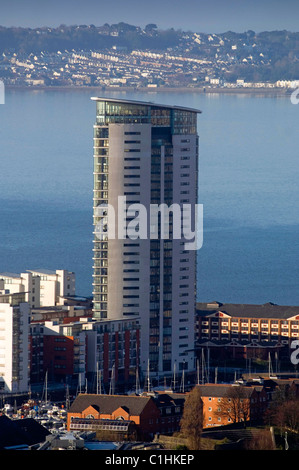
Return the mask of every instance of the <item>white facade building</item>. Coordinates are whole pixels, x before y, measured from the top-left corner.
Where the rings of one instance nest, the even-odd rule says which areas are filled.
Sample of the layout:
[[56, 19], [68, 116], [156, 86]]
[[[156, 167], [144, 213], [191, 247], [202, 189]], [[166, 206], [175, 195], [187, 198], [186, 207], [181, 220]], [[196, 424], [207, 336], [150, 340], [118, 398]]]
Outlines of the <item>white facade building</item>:
[[24, 294], [1, 294], [0, 297], [0, 390], [6, 393], [24, 393], [28, 392], [29, 386], [29, 329], [30, 309], [29, 304], [24, 301]]
[[38, 308], [44, 306], [53, 306], [62, 304], [65, 296], [75, 296], [75, 273], [64, 270], [59, 270], [53, 271], [42, 269], [36, 270], [29, 270], [25, 273], [18, 274], [12, 273], [0, 273], [0, 279], [4, 281], [4, 288], [6, 292], [11, 294], [16, 293], [25, 293], [25, 301], [29, 303], [32, 308]]
[[[172, 376], [174, 369], [178, 373], [194, 371], [194, 335], [196, 291], [196, 265], [197, 251], [185, 248], [186, 238], [174, 236], [175, 230], [184, 228], [184, 220], [177, 220], [173, 211], [169, 219], [169, 238], [161, 236], [163, 225], [159, 222], [157, 236], [153, 236], [152, 220], [149, 215], [152, 207], [166, 205], [169, 210], [175, 204], [181, 209], [185, 203], [193, 209], [197, 201], [198, 159], [197, 115], [200, 111], [188, 108], [116, 99], [92, 98], [96, 103], [96, 122], [94, 126], [94, 265], [93, 284], [94, 318], [117, 320], [125, 318], [140, 318], [141, 334], [141, 369], [145, 374], [149, 365], [151, 376], [161, 377]], [[124, 231], [139, 219], [139, 234], [134, 238]], [[104, 231], [112, 226], [109, 217], [112, 207], [115, 211], [115, 237]], [[146, 209], [146, 214], [131, 209], [134, 203]], [[109, 214], [103, 212], [99, 214], [99, 209], [109, 205]], [[125, 203], [121, 209], [119, 205], [120, 198]], [[144, 227], [146, 217], [148, 224]]]

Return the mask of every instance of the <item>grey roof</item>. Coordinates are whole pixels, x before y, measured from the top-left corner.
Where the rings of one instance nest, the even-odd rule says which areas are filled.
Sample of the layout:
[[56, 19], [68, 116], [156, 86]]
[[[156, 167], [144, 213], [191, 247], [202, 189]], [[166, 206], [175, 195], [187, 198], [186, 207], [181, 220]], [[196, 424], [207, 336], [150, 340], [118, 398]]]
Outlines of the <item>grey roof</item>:
[[178, 106], [167, 105], [161, 104], [157, 104], [152, 102], [148, 102], [133, 100], [128, 100], [115, 98], [99, 97], [91, 97], [91, 100], [96, 101], [111, 102], [116, 103], [131, 104], [147, 106], [153, 107], [157, 107], [174, 109], [198, 113], [203, 113], [200, 110], [193, 108]]
[[223, 303], [225, 304], [218, 303], [212, 304], [214, 303], [197, 303], [196, 308], [198, 316], [208, 316], [220, 312], [225, 313], [232, 317], [249, 318], [262, 318], [285, 319], [299, 315], [299, 306], [282, 306], [269, 302], [261, 305], [253, 304], [237, 304]]
[[47, 269], [40, 268], [33, 270], [27, 270], [27, 272], [34, 273], [39, 273], [47, 275], [55, 275], [56, 273], [56, 271], [51, 270]]
[[249, 397], [251, 396], [253, 392], [255, 387], [245, 387], [237, 385], [217, 384], [207, 384], [205, 385], [197, 385], [200, 389], [202, 397], [226, 397], [232, 390], [233, 389], [241, 389], [242, 391], [242, 395]]
[[47, 429], [38, 423], [35, 419], [31, 418], [20, 419], [16, 420], [12, 420], [4, 415], [0, 416], [0, 450], [5, 448], [14, 446], [27, 445], [27, 446], [43, 442], [50, 433]]
[[150, 397], [134, 396], [118, 395], [108, 395], [86, 394], [81, 394], [76, 397], [69, 410], [70, 413], [80, 413], [86, 409], [87, 407], [92, 406], [99, 410], [101, 414], [111, 414], [120, 407], [123, 407], [130, 415], [139, 416], [149, 402], [153, 402], [153, 399]]
[[1, 273], [0, 274], [0, 279], [5, 278], [20, 278], [20, 274], [8, 272], [3, 272]]
[[181, 393], [170, 393], [164, 392], [166, 393], [158, 393], [154, 398], [156, 403], [158, 407], [173, 405], [177, 406], [178, 405], [183, 405], [186, 398], [186, 395]]

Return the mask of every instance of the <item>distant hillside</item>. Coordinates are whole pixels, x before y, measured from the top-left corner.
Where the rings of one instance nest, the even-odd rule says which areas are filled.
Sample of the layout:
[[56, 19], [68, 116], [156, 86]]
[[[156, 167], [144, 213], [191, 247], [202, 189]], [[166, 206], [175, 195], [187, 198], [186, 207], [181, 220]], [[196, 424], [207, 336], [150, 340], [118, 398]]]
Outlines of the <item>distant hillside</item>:
[[[34, 29], [17, 27], [6, 27], [0, 26], [0, 52], [36, 53], [41, 51], [52, 52], [59, 50], [100, 50], [114, 46], [126, 47], [130, 50], [134, 49], [164, 51], [170, 48], [182, 46], [194, 33], [171, 29], [167, 30], [160, 30], [152, 23], [143, 28], [123, 23], [109, 25], [105, 24], [97, 27], [93, 25], [75, 25], [71, 26], [61, 25], [56, 28], [43, 27]], [[228, 52], [231, 48], [231, 44], [235, 44], [242, 49], [261, 48], [275, 60], [280, 60], [286, 57], [292, 59], [297, 53], [299, 56], [299, 33], [291, 33], [287, 31], [280, 31], [264, 32], [257, 34], [253, 31], [241, 33], [235, 33], [230, 31], [220, 34], [205, 34], [199, 33], [202, 42], [194, 42], [190, 54], [215, 54], [215, 40], [225, 40], [224, 47]]]
[[[134, 50], [168, 53], [178, 56], [195, 58], [209, 61], [214, 64], [219, 77], [228, 80], [243, 79], [247, 81], [275, 81], [281, 79], [287, 79], [292, 80], [299, 79], [299, 32], [275, 31], [256, 33], [252, 31], [237, 33], [229, 31], [221, 34], [205, 34], [171, 29], [161, 30], [154, 24], [150, 24], [143, 28], [125, 23], [111, 24], [105, 24], [101, 26], [89, 25], [75, 25], [71, 26], [61, 25], [56, 28], [43, 27], [34, 29], [15, 27], [6, 28], [0, 26], [0, 54], [15, 54], [19, 57], [26, 57], [30, 54], [37, 54], [41, 52], [54, 53], [58, 51], [104, 51], [114, 49], [129, 53]], [[225, 73], [223, 69], [222, 64], [225, 64]]]
[[109, 49], [113, 46], [119, 46], [126, 47], [130, 50], [137, 48], [142, 49], [165, 50], [169, 47], [176, 46], [179, 42], [181, 33], [173, 30], [162, 31], [158, 31], [155, 25], [148, 25], [143, 31], [140, 27], [132, 26], [124, 23], [120, 23], [115, 25], [110, 25], [106, 24], [100, 27], [96, 27], [93, 25], [70, 26], [62, 25], [57, 28], [51, 28], [45, 27], [32, 29], [28, 28], [10, 27], [11, 28], [0, 27], [0, 52], [33, 53], [37, 53], [41, 51], [52, 52], [67, 50], [98, 50]]

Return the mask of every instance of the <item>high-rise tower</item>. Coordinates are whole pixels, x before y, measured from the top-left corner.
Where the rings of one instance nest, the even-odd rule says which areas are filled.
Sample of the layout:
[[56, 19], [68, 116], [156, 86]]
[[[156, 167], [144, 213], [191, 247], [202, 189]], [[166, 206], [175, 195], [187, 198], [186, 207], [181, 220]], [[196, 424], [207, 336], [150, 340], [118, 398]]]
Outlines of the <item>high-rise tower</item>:
[[[198, 156], [197, 113], [196, 109], [117, 99], [96, 98], [96, 121], [94, 125], [94, 261], [93, 284], [94, 317], [105, 319], [139, 318], [141, 327], [141, 368], [145, 373], [149, 363], [150, 373], [165, 376], [194, 370], [194, 326], [196, 295], [196, 249], [188, 249], [184, 228], [188, 222], [181, 208], [194, 208], [197, 202]], [[161, 206], [169, 217], [161, 217]], [[158, 218], [152, 209], [158, 207]]]

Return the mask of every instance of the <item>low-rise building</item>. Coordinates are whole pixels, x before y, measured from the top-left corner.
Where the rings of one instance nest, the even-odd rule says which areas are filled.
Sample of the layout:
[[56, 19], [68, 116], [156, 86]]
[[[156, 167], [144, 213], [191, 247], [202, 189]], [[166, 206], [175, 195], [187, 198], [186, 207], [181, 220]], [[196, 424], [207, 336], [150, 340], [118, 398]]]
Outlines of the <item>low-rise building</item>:
[[156, 433], [159, 432], [160, 420], [160, 412], [153, 398], [149, 396], [106, 395], [94, 394], [80, 394], [73, 402], [68, 412], [67, 423], [67, 428], [69, 431], [80, 430], [90, 430], [94, 424], [95, 420], [106, 420], [105, 425], [109, 424], [107, 420], [110, 420], [110, 426], [115, 426], [115, 421], [128, 423], [135, 422], [137, 434], [139, 439], [148, 439], [153, 438]]
[[233, 384], [206, 384], [199, 386], [204, 407], [203, 406], [204, 422], [203, 427], [220, 426], [248, 421], [252, 421], [256, 422], [262, 419], [264, 413], [267, 407], [268, 402], [267, 393], [263, 386], [244, 386]]
[[165, 391], [154, 395], [154, 399], [157, 406], [160, 412], [160, 423], [159, 432], [164, 435], [167, 434], [172, 434], [175, 432], [179, 432], [180, 428], [180, 423], [182, 418], [186, 396], [186, 393], [174, 393]]

